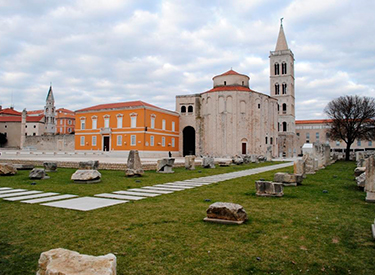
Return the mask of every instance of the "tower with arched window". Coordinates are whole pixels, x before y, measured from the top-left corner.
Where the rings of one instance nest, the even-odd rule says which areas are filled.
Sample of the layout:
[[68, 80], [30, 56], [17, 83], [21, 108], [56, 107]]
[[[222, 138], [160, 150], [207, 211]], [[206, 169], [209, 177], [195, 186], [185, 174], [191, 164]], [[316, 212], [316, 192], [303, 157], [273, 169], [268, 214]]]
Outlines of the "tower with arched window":
[[52, 86], [50, 86], [47, 96], [46, 100], [46, 104], [44, 108], [45, 122], [45, 134], [50, 135], [52, 135], [56, 133], [56, 118], [55, 107], [54, 102], [55, 104], [53, 93]]
[[292, 155], [296, 153], [295, 143], [296, 145], [295, 130], [295, 99], [294, 80], [295, 82], [294, 73], [294, 57], [293, 52], [289, 49], [283, 27], [282, 23], [281, 23], [278, 37], [275, 50], [270, 52], [270, 95], [278, 99], [279, 109], [278, 127], [279, 131], [278, 141], [279, 147], [279, 154], [288, 157], [294, 156]]

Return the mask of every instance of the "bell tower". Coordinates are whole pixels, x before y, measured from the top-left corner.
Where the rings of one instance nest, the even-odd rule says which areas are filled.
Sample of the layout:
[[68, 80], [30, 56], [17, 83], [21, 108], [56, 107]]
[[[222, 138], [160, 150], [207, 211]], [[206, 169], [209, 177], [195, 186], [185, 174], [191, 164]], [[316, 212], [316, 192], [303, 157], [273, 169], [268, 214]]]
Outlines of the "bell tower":
[[55, 107], [54, 103], [55, 103], [53, 94], [52, 85], [51, 83], [51, 85], [48, 92], [46, 100], [46, 106], [44, 107], [45, 123], [45, 134], [48, 135], [54, 135], [56, 132], [56, 128], [55, 111]]
[[295, 81], [294, 74], [294, 57], [293, 52], [289, 49], [284, 31], [282, 22], [283, 18], [281, 20], [280, 28], [275, 50], [270, 52], [270, 92], [271, 96], [278, 99], [278, 129], [279, 133], [278, 138], [279, 152], [281, 157], [292, 157], [296, 155], [296, 145], [295, 122], [295, 89], [294, 85]]

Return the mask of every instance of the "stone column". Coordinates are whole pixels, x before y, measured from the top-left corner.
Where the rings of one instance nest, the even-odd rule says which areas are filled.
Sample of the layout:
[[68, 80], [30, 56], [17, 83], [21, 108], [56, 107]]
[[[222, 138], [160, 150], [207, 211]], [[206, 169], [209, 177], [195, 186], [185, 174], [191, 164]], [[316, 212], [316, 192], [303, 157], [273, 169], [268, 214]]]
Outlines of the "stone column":
[[23, 109], [22, 114], [21, 124], [20, 139], [20, 149], [23, 149], [24, 148], [25, 140], [25, 133], [26, 129], [25, 131], [26, 125], [26, 118], [27, 114], [26, 109]]
[[368, 202], [375, 202], [375, 155], [373, 155], [369, 157], [366, 162], [366, 184], [365, 182], [366, 199], [364, 199]]

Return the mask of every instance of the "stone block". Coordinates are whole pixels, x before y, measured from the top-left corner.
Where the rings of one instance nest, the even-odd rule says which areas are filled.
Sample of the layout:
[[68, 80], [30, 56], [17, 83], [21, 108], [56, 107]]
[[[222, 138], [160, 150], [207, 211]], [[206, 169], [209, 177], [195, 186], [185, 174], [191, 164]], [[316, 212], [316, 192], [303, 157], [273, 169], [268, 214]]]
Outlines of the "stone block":
[[144, 173], [139, 155], [139, 154], [138, 150], [130, 150], [127, 162], [126, 176], [142, 176]]
[[256, 195], [259, 196], [276, 197], [280, 197], [284, 195], [283, 192], [283, 185], [282, 183], [266, 181], [257, 181], [255, 182], [256, 188]]
[[373, 225], [372, 223], [371, 229], [372, 227], [372, 236], [375, 241], [375, 220]]
[[371, 202], [375, 202], [375, 155], [373, 155], [369, 157], [366, 162], [366, 181], [365, 185], [366, 197], [366, 201]]
[[99, 166], [99, 161], [81, 161], [83, 162], [79, 162], [79, 170], [97, 170]]
[[305, 161], [303, 160], [298, 160], [294, 162], [294, 174], [299, 175], [300, 175], [304, 176], [305, 172]]
[[357, 167], [356, 169], [355, 167], [354, 173], [355, 177], [359, 177], [360, 175], [366, 171], [366, 167]]
[[218, 162], [218, 165], [222, 167], [226, 167], [230, 166], [232, 162], [229, 160], [222, 160]]
[[30, 164], [13, 164], [14, 167], [18, 170], [30, 170], [34, 169], [34, 165]]
[[49, 178], [46, 174], [45, 170], [41, 168], [34, 168], [34, 169], [30, 171], [29, 176], [30, 179], [36, 179], [40, 180], [41, 179], [47, 179]]
[[203, 220], [211, 222], [219, 222], [224, 220], [225, 221], [236, 222], [237, 224], [245, 222], [248, 218], [246, 211], [244, 210], [242, 206], [238, 204], [221, 202], [217, 202], [210, 205], [206, 212], [208, 216]]
[[157, 169], [156, 169], [158, 173], [174, 173], [174, 171], [172, 170], [175, 160], [174, 158], [166, 158], [157, 161]]
[[99, 171], [95, 170], [78, 170], [71, 176], [71, 180], [74, 180], [75, 183], [97, 183], [101, 181], [101, 174]]
[[44, 162], [43, 165], [46, 172], [56, 172], [57, 170], [57, 163], [55, 162]]
[[116, 275], [116, 256], [111, 253], [103, 256], [94, 256], [82, 254], [77, 252], [61, 248], [57, 248], [41, 253], [38, 263], [38, 268], [37, 275], [85, 275]]
[[205, 156], [204, 158], [203, 156], [202, 162], [202, 166], [205, 168], [215, 168], [214, 159], [213, 157]]
[[297, 186], [297, 184], [301, 184], [303, 180], [303, 176], [302, 175], [298, 175], [286, 173], [283, 173], [279, 172], [274, 175], [274, 182], [279, 182], [283, 183], [284, 186]]
[[0, 163], [0, 176], [8, 176], [15, 175], [17, 172], [17, 170], [13, 165], [4, 163]]
[[366, 172], [363, 172], [362, 174], [357, 177], [356, 176], [356, 180], [357, 186], [362, 187], [364, 188], [366, 183]]
[[232, 158], [232, 162], [237, 165], [240, 165], [244, 163], [244, 161], [242, 157], [237, 155], [233, 157]]
[[190, 170], [195, 170], [195, 156], [193, 155], [188, 155], [186, 156], [185, 157], [185, 169]]

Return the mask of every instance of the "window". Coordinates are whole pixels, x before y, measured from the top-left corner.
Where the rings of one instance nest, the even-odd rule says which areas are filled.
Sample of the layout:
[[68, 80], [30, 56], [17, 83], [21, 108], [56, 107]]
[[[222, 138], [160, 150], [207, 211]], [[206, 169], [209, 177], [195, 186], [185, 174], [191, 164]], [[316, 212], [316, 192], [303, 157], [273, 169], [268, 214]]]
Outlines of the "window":
[[361, 146], [361, 140], [358, 139], [357, 142], [357, 146]]
[[172, 145], [172, 147], [175, 147], [175, 138], [173, 138], [171, 139]]
[[162, 123], [162, 130], [166, 130], [166, 122], [163, 118]]
[[36, 136], [36, 133], [33, 133], [33, 136]]
[[310, 134], [308, 133], [306, 133], [306, 143], [309, 143], [310, 138]]
[[123, 136], [119, 135], [117, 137], [117, 146], [121, 146], [122, 144], [122, 137]]
[[181, 108], [181, 113], [186, 113], [186, 108], [187, 107], [183, 106]]
[[286, 132], [287, 130], [287, 123], [285, 122], [283, 122], [283, 132]]
[[287, 112], [287, 105], [284, 103], [282, 106], [282, 110], [283, 114], [286, 114]]
[[372, 141], [368, 141], [368, 146], [372, 146]]
[[96, 146], [97, 144], [97, 137], [96, 136], [92, 136], [92, 146]]
[[68, 128], [68, 132], [71, 133], [71, 128]]
[[299, 138], [300, 134], [300, 133], [296, 133], [296, 134]]
[[191, 113], [193, 112], [193, 106], [188, 106], [188, 112]]
[[137, 126], [137, 116], [131, 116], [131, 128], [136, 128]]
[[244, 86], [244, 81], [242, 81], [242, 86]]
[[279, 95], [279, 85], [277, 82], [275, 85], [275, 95]]
[[268, 144], [268, 137], [265, 137], [265, 144]]
[[80, 127], [83, 131], [85, 128], [85, 120], [83, 117], [80, 122], [81, 122], [81, 127]]
[[162, 146], [165, 147], [165, 137], [162, 137]]
[[276, 63], [274, 65], [274, 73], [275, 75], [279, 75], [279, 65], [280, 64]]
[[226, 81], [224, 81], [224, 85], [226, 85]]
[[123, 116], [122, 115], [118, 115], [117, 118], [117, 128], [122, 128], [123, 120]]
[[131, 146], [136, 146], [136, 135], [131, 135]]
[[259, 103], [258, 105], [258, 109], [260, 109], [261, 105]]
[[175, 123], [176, 122], [172, 121], [172, 131], [175, 131]]
[[316, 131], [316, 140], [319, 141], [320, 136], [318, 131], [317, 133]]
[[80, 138], [80, 145], [83, 146], [85, 145], [85, 138], [86, 137], [82, 136]]
[[155, 116], [151, 116], [151, 129], [154, 129], [155, 127]]
[[287, 94], [287, 85], [288, 84], [284, 83], [282, 85], [282, 94]]
[[282, 64], [282, 74], [287, 74], [287, 65], [284, 61]]
[[150, 146], [154, 146], [154, 136], [150, 136]]
[[271, 136], [270, 141], [271, 146], [273, 143], [273, 138]]
[[104, 128], [109, 128], [109, 117], [104, 117]]
[[36, 125], [34, 125], [33, 128], [36, 128]]
[[68, 120], [68, 124], [71, 125], [72, 123], [72, 121], [70, 120]]
[[340, 146], [340, 141], [336, 141], [336, 146]]
[[92, 129], [97, 129], [97, 119], [98, 118], [94, 117], [92, 119]]
[[63, 128], [61, 126], [60, 128], [60, 132], [63, 132]]

